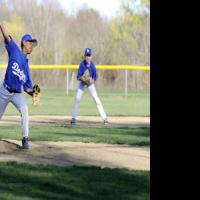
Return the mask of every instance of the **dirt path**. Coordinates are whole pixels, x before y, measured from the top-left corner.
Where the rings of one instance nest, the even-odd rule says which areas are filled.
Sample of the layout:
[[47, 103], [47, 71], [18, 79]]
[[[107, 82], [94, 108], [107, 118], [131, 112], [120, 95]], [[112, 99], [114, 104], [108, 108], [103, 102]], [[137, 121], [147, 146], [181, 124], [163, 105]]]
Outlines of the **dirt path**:
[[[108, 118], [109, 122], [108, 127], [117, 127], [121, 126], [134, 127], [149, 127], [150, 125], [150, 118], [148, 117], [133, 117], [129, 116], [131, 117], [110, 117]], [[56, 124], [61, 125], [66, 124], [70, 124], [70, 121], [71, 117], [69, 116], [31, 116], [29, 117], [30, 121], [30, 124]], [[79, 116], [77, 120], [77, 124], [78, 126], [97, 127], [102, 126], [102, 123], [100, 117], [94, 116]], [[0, 125], [20, 124], [20, 117], [18, 116], [3, 116], [2, 120], [0, 121]]]
[[[20, 149], [21, 141], [8, 140], [4, 141], [0, 141], [0, 162], [9, 161], [15, 161], [17, 162], [51, 164], [62, 166], [83, 165], [91, 165], [105, 167], [115, 167], [132, 169], [137, 170], [150, 170], [150, 149], [146, 147], [134, 147], [126, 145], [99, 144], [93, 143], [69, 142], [30, 142], [31, 148], [30, 150], [26, 151]], [[109, 123], [106, 127], [119, 127], [123, 126], [130, 127], [150, 127], [150, 117], [108, 117]], [[57, 125], [70, 124], [71, 116], [30, 116], [30, 124], [53, 124]], [[79, 116], [77, 126], [98, 127], [104, 126], [101, 121], [100, 117], [90, 116]], [[12, 124], [20, 124], [20, 116], [4, 116], [0, 122], [0, 126], [9, 126]]]
[[70, 142], [30, 142], [31, 149], [29, 151], [20, 149], [21, 141], [11, 140], [5, 140], [7, 141], [0, 140], [0, 162], [11, 161], [15, 161], [21, 163], [35, 163], [50, 164], [62, 166], [70, 166], [74, 165], [83, 166], [91, 166], [89, 165], [97, 166], [115, 168], [127, 168], [133, 170], [150, 170], [150, 149], [146, 147], [134, 147], [126, 145], [99, 144], [92, 143]]

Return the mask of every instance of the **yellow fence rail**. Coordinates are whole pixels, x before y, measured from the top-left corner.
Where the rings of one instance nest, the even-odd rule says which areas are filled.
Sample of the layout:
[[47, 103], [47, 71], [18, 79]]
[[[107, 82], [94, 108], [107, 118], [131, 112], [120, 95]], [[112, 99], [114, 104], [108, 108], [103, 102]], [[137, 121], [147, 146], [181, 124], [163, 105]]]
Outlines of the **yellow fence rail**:
[[[96, 68], [100, 70], [124, 70], [125, 74], [125, 96], [127, 96], [128, 92], [128, 70], [137, 70], [146, 71], [150, 71], [150, 66], [145, 66], [127, 65], [96, 65]], [[69, 69], [78, 69], [79, 65], [30, 65], [30, 69], [47, 69], [45, 70], [52, 69], [66, 69], [66, 80], [67, 78], [66, 90], [67, 96], [69, 92]], [[8, 66], [6, 65], [0, 64], [0, 69], [4, 69]]]
[[[135, 70], [150, 71], [150, 66], [143, 66], [127, 65], [96, 65], [96, 68], [102, 70], [106, 70], [104, 69], [109, 70]], [[79, 65], [30, 65], [30, 69], [78, 69]], [[1, 69], [2, 67], [2, 69], [7, 67], [7, 65], [2, 65], [1, 63], [0, 68]]]

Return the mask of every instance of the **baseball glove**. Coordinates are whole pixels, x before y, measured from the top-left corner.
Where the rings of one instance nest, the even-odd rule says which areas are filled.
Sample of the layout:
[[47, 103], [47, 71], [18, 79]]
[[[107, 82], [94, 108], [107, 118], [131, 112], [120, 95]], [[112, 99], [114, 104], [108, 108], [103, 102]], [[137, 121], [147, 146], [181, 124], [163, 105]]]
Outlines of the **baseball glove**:
[[89, 86], [91, 82], [91, 78], [89, 74], [89, 70], [87, 68], [87, 71], [86, 69], [84, 73], [80, 79], [82, 82], [88, 86]]
[[41, 90], [40, 90], [39, 86], [35, 84], [33, 87], [33, 94], [32, 105], [34, 106], [38, 106], [40, 103]]

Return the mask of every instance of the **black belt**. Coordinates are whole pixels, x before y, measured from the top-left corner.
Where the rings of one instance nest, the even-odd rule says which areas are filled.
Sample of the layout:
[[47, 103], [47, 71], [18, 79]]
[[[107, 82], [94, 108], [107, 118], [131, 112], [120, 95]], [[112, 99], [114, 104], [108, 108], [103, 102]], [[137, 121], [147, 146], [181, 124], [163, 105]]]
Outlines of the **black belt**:
[[7, 85], [4, 83], [3, 85], [6, 90], [10, 93], [17, 93], [17, 91], [16, 90], [11, 88]]

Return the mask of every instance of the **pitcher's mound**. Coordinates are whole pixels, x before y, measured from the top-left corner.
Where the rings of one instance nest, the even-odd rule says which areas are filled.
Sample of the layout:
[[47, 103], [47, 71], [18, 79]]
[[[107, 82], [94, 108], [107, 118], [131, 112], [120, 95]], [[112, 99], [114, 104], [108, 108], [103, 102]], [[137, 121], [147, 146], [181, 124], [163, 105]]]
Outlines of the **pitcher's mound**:
[[6, 153], [18, 150], [20, 149], [20, 146], [17, 144], [4, 140], [0, 140], [0, 153]]

